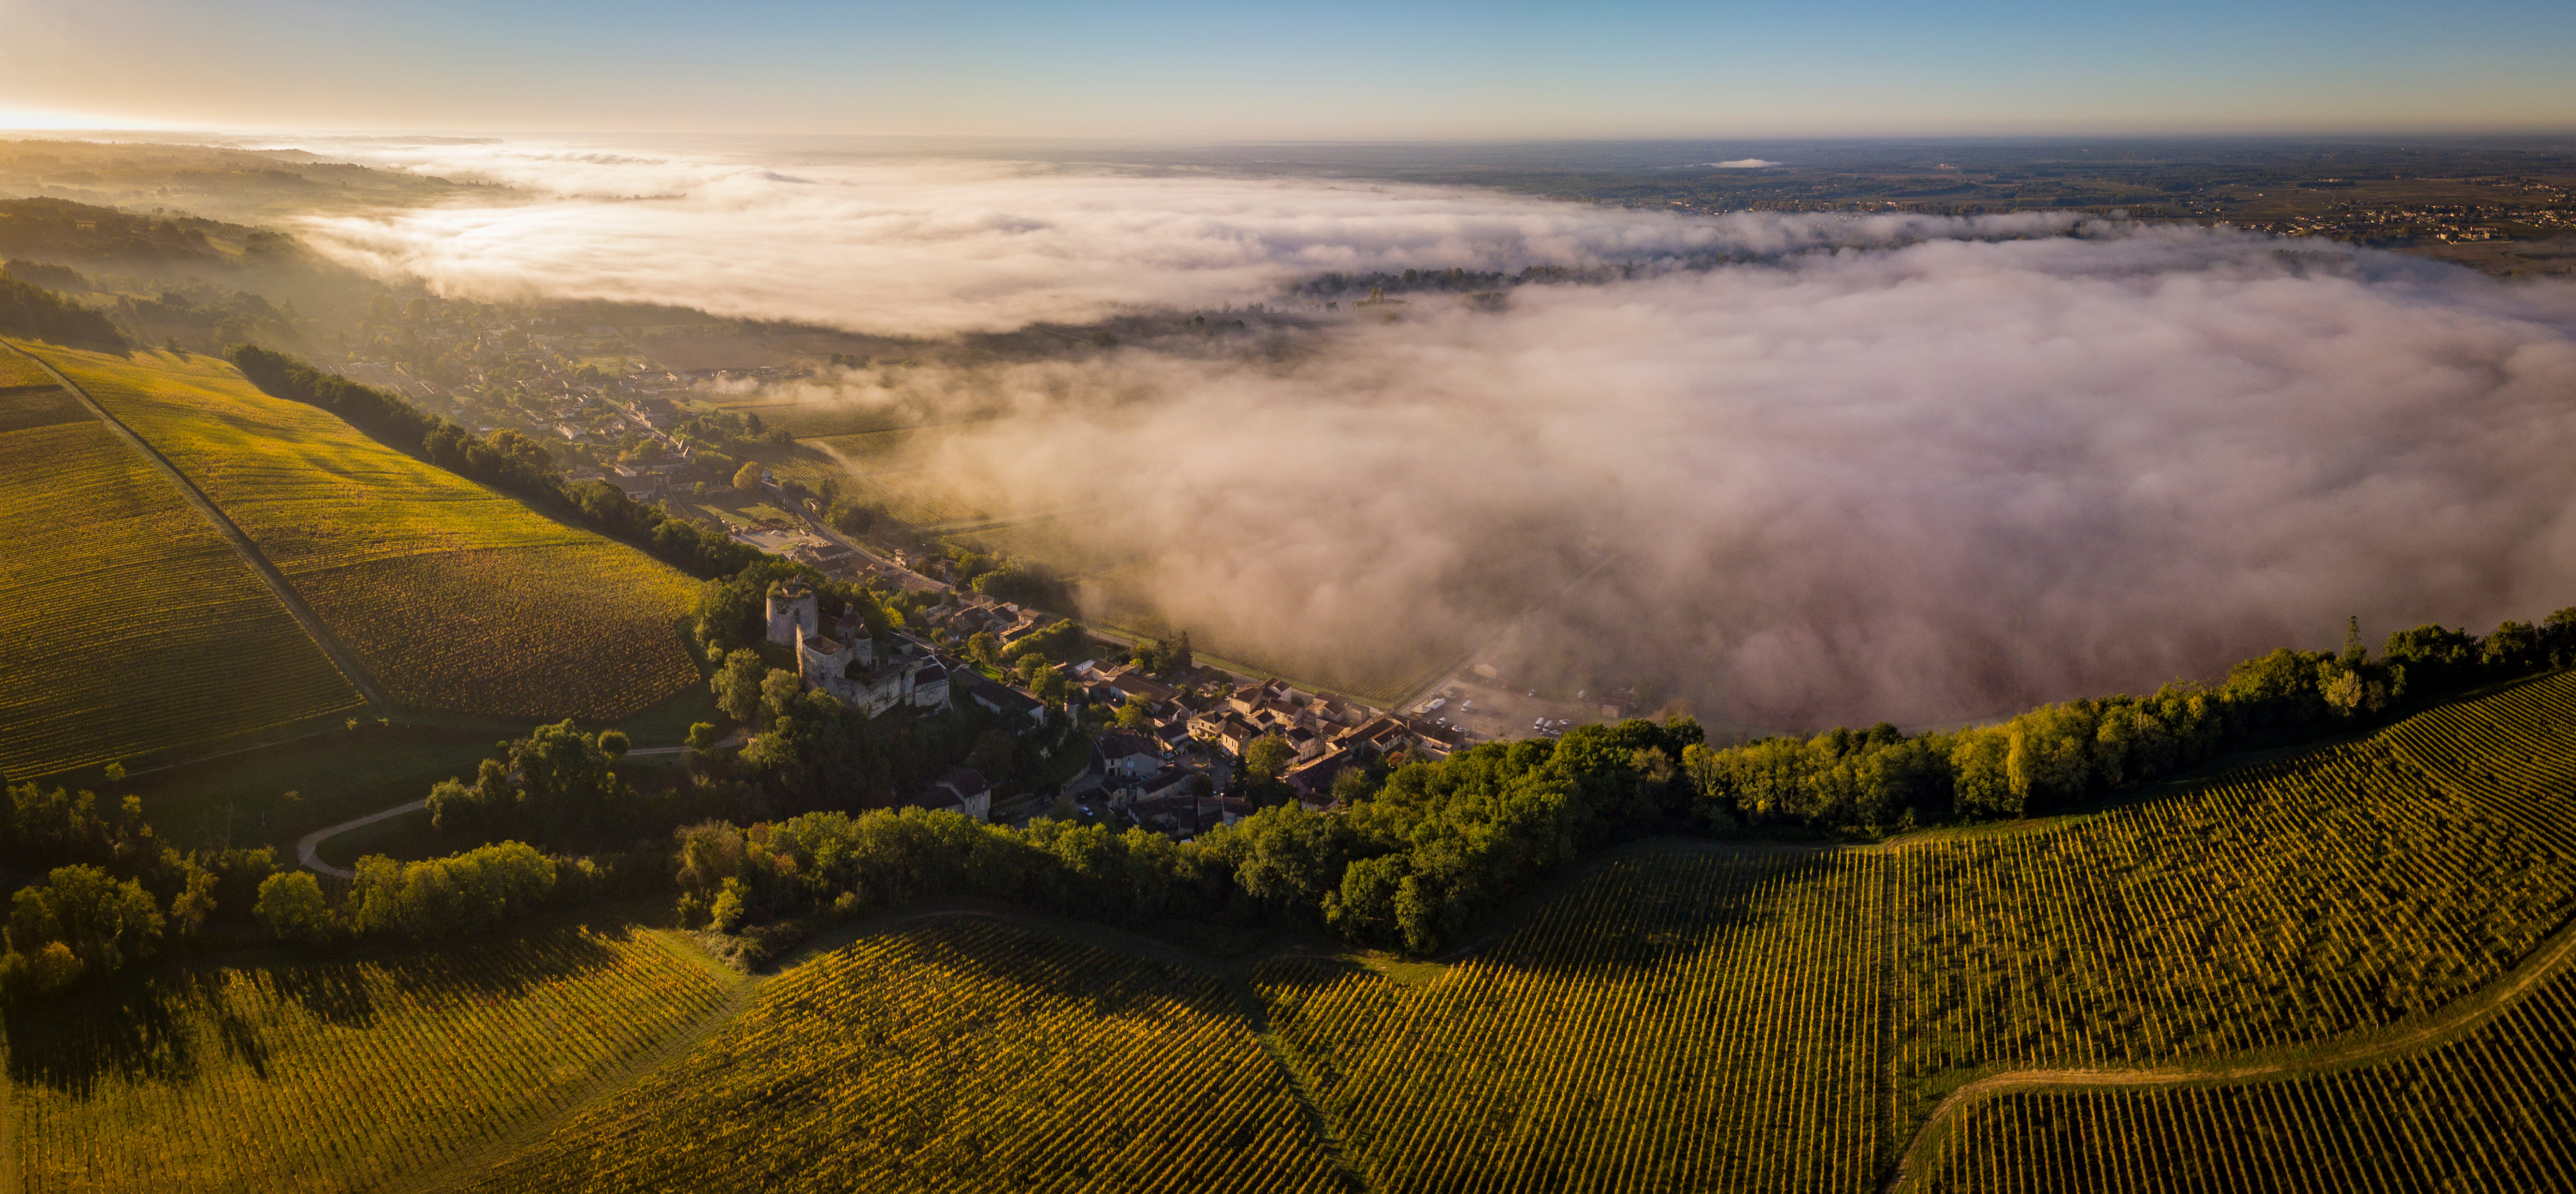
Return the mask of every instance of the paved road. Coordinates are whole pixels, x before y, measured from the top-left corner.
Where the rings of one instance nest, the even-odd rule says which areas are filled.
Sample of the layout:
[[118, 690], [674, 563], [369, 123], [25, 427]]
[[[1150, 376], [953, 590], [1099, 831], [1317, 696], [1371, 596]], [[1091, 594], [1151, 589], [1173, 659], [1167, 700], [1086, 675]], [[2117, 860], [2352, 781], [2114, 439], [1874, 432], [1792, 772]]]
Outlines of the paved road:
[[903, 589], [921, 591], [946, 591], [949, 586], [929, 576], [904, 568], [881, 556], [815, 516], [798, 501], [786, 495], [782, 488], [773, 486], [780, 504], [803, 522], [812, 534], [851, 551], [860, 558], [882, 569]]
[[6, 346], [39, 365], [88, 409], [95, 418], [152, 462], [213, 525], [323, 651], [372, 705], [390, 706], [389, 698], [355, 657], [325, 625], [251, 541], [213, 502], [151, 445], [98, 404], [93, 397], [48, 362], [13, 345]]
[[299, 864], [316, 872], [345, 879], [354, 879], [355, 872], [327, 864], [320, 859], [317, 849], [320, 843], [337, 835], [426, 808], [428, 803], [425, 798], [337, 824], [305, 835], [298, 840], [297, 853]]
[[[330, 838], [373, 824], [427, 808], [428, 801], [424, 798], [336, 824], [304, 835], [297, 843], [297, 856], [299, 864], [316, 872], [342, 878], [354, 878], [354, 872], [327, 864], [318, 855], [319, 845]], [[632, 749], [625, 757], [671, 756], [688, 752], [691, 748], [685, 745]], [[717, 749], [742, 745], [747, 741], [742, 735], [736, 734], [718, 742]]]

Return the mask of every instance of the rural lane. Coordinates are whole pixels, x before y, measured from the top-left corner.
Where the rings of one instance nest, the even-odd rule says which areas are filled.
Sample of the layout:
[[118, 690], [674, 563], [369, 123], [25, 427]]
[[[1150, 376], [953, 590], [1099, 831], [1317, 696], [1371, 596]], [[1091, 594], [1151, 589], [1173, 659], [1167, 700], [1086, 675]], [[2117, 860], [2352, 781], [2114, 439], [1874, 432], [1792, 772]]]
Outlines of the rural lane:
[[323, 874], [345, 879], [355, 879], [355, 872], [330, 865], [319, 859], [318, 850], [319, 843], [337, 835], [412, 812], [426, 809], [428, 801], [424, 798], [308, 833], [299, 839], [297, 846], [298, 863], [304, 867]]
[[[297, 857], [299, 865], [319, 873], [345, 879], [355, 879], [354, 871], [328, 864], [319, 857], [318, 848], [321, 843], [338, 835], [409, 813], [426, 809], [428, 801], [424, 798], [345, 821], [304, 835], [297, 842]], [[670, 756], [689, 752], [692, 748], [683, 745], [629, 750], [624, 757]], [[738, 733], [717, 743], [718, 749], [745, 744], [747, 740]]]

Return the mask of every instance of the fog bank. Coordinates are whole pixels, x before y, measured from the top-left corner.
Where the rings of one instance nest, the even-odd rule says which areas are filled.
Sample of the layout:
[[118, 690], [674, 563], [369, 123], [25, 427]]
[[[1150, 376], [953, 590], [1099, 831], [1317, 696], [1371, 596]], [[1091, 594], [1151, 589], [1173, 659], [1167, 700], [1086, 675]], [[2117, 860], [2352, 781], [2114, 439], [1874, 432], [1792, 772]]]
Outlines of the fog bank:
[[1463, 644], [1536, 603], [1513, 648], [1524, 673], [1650, 683], [1723, 721], [1766, 726], [1946, 721], [2084, 693], [2151, 688], [2277, 645], [2333, 646], [2351, 613], [2374, 635], [2433, 619], [2477, 628], [2576, 603], [2576, 287], [2503, 283], [2393, 255], [2218, 231], [2015, 217], [1978, 221], [1766, 215], [1696, 220], [1459, 192], [1095, 173], [989, 163], [842, 164], [818, 168], [518, 162], [539, 198], [315, 226], [332, 251], [454, 291], [625, 298], [923, 336], [1269, 299], [1315, 272], [1647, 261], [1678, 265], [1621, 282], [1519, 286], [1499, 311], [1427, 294], [1300, 328], [1134, 339], [1119, 349], [944, 373], [857, 371], [799, 385], [811, 401], [903, 408], [924, 421], [1000, 406], [1017, 416], [939, 439], [891, 466], [928, 470], [991, 509], [1071, 512], [1055, 525], [1095, 560], [1151, 561], [1119, 574], [1197, 634], [1281, 654], [1379, 658], [1424, 635]]

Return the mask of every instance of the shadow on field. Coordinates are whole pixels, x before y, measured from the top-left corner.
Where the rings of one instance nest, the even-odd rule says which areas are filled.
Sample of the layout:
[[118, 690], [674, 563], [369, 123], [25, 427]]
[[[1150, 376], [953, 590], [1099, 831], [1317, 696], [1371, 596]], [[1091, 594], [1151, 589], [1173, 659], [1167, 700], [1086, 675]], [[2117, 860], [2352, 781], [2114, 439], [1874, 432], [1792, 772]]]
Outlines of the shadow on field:
[[1784, 906], [1814, 898], [1808, 889], [1843, 883], [1840, 864], [1831, 851], [1801, 848], [1717, 848], [1644, 850], [1549, 885], [1541, 898], [1509, 910], [1476, 939], [1444, 956], [1558, 978], [1609, 968], [1648, 968], [1691, 961], [1723, 936], [1780, 919]]
[[152, 1082], [185, 1085], [222, 1070], [241, 1069], [265, 1080], [279, 1050], [319, 1033], [364, 1031], [402, 1019], [507, 1003], [553, 983], [617, 964], [618, 950], [583, 925], [567, 925], [456, 945], [357, 950], [333, 956], [226, 963], [201, 959], [168, 960], [145, 976], [83, 986], [5, 1014], [9, 1082], [86, 1098], [115, 1085]]

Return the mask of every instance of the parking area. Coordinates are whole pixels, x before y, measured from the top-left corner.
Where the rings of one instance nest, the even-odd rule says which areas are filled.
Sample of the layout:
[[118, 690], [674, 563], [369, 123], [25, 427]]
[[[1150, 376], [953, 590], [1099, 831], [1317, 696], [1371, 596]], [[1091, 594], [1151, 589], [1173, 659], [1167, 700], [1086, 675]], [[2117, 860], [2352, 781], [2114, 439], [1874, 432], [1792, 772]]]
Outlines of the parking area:
[[[1541, 719], [1579, 724], [1601, 720], [1598, 707], [1542, 699], [1522, 690], [1509, 689], [1499, 680], [1480, 677], [1471, 672], [1462, 672], [1405, 711], [1464, 729], [1477, 741], [1526, 738], [1541, 732], [1535, 723]], [[1438, 707], [1423, 711], [1436, 700]]]

